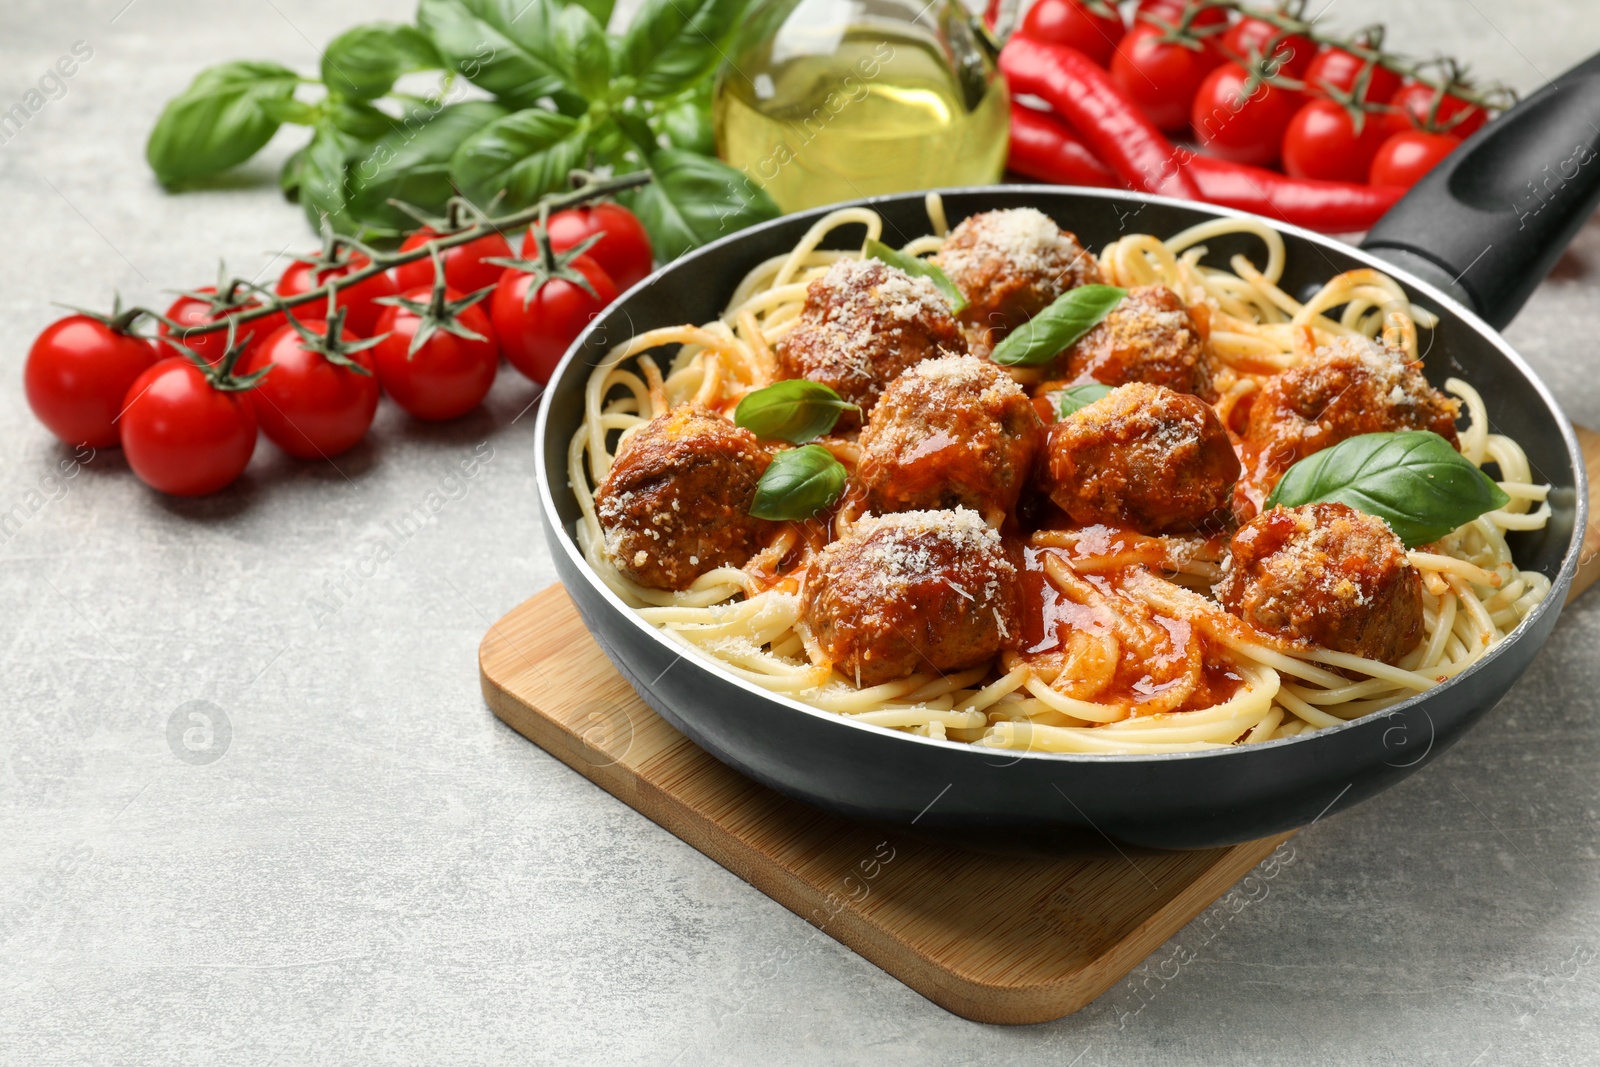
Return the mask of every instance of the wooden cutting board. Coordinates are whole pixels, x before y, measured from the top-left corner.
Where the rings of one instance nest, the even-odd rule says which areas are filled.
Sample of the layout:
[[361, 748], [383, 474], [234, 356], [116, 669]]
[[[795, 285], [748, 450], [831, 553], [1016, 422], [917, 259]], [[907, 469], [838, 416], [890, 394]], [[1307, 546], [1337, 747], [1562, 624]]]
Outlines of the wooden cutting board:
[[[1039, 1023], [1076, 1011], [1103, 993], [1256, 867], [1255, 881], [1266, 883], [1289, 857], [1272, 854], [1290, 835], [1214, 850], [1176, 853], [1106, 850], [1053, 859], [994, 855], [934, 844], [901, 831], [858, 824], [796, 802], [745, 778], [693, 745], [645, 705], [592, 640], [563, 588], [553, 585], [516, 608], [490, 628], [479, 649], [483, 693], [494, 714], [520, 733], [803, 918], [944, 1008], [968, 1019], [991, 1023]], [[1600, 577], [1600, 526], [1591, 523], [1573, 596]], [[1579, 430], [1590, 470], [1600, 470], [1600, 434]], [[1246, 880], [1243, 900], [1258, 891]]]

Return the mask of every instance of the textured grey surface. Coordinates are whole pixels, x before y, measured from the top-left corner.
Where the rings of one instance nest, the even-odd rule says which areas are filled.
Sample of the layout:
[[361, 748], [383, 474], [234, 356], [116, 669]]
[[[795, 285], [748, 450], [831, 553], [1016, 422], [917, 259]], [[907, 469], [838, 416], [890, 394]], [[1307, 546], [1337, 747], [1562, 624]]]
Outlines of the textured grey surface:
[[[386, 407], [368, 443], [332, 465], [289, 463], [264, 442], [242, 484], [208, 501], [171, 502], [144, 490], [115, 452], [97, 456], [70, 482], [44, 481], [65, 453], [30, 418], [18, 382], [28, 341], [55, 313], [47, 301], [102, 305], [114, 286], [137, 301], [210, 279], [219, 254], [243, 270], [267, 267], [262, 251], [307, 245], [303, 219], [269, 187], [287, 137], [222, 190], [165, 197], [142, 165], [142, 140], [158, 104], [211, 59], [252, 55], [315, 70], [314, 43], [363, 18], [407, 16], [400, 2], [6, 1], [0, 8], [0, 111], [80, 39], [95, 56], [0, 152], [0, 190], [9, 248], [0, 259], [0, 509], [26, 516], [0, 543], [0, 1062], [26, 1064], [469, 1062], [764, 1063], [1145, 1063], [1591, 1064], [1600, 1060], [1600, 655], [1600, 594], [1571, 608], [1533, 672], [1478, 731], [1427, 771], [1378, 799], [1300, 834], [1286, 866], [1162, 948], [1136, 977], [1073, 1018], [1014, 1030], [969, 1024], [935, 1007], [500, 726], [479, 698], [474, 651], [488, 623], [551, 580], [533, 495], [531, 387], [507, 373], [484, 411], [450, 427], [419, 428]], [[1388, 17], [1392, 40], [1451, 51], [1527, 90], [1600, 45], [1600, 12], [1587, 0], [1393, 3], [1336, 0], [1328, 17], [1343, 27]], [[1592, 224], [1509, 333], [1579, 419], [1600, 426], [1600, 225]], [[223, 756], [204, 766], [175, 758], [168, 722], [194, 699], [222, 708], [232, 732]], [[364, 565], [387, 527], [431, 499], [443, 506], [377, 570]], [[449, 477], [473, 453], [492, 456], [470, 482]]]

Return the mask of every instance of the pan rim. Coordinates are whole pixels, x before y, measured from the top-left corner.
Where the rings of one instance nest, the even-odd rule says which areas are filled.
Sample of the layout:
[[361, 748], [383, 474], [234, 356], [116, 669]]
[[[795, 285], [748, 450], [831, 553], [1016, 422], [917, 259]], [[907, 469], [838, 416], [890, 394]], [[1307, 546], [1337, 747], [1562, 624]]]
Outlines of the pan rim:
[[1453, 315], [1495, 347], [1535, 391], [1555, 419], [1574, 476], [1575, 506], [1573, 532], [1547, 595], [1514, 630], [1460, 675], [1391, 706], [1334, 726], [1268, 742], [1195, 751], [1152, 753], [1063, 753], [988, 749], [962, 742], [929, 738], [855, 720], [756, 686], [670, 639], [626, 604], [593, 572], [570, 531], [561, 523], [547, 469], [550, 407], [556, 384], [568, 374], [591, 335], [608, 321], [609, 310], [596, 317], [575, 340], [551, 374], [540, 401], [535, 430], [535, 471], [544, 523], [559, 533], [556, 540], [576, 570], [612, 611], [665, 651], [754, 698], [853, 729], [991, 760], [998, 750], [1018, 759], [1065, 764], [1139, 764], [1238, 758], [1344, 734], [1406, 712], [1447, 694], [1497, 660], [1551, 611], [1560, 612], [1578, 567], [1588, 521], [1588, 478], [1575, 432], [1552, 391], [1501, 334], [1475, 313], [1437, 287], [1367, 251], [1307, 229], [1243, 211], [1195, 201], [1091, 187], [1003, 184], [951, 187], [859, 198], [784, 216], [730, 234], [682, 256], [624, 292], [612, 306], [620, 306], [630, 294], [672, 272], [693, 268], [696, 262], [767, 231], [800, 220], [813, 221], [841, 207], [864, 207], [925, 197], [930, 191], [945, 196], [1005, 194], [1096, 199], [1140, 205], [1165, 205], [1218, 218], [1239, 218], [1263, 223], [1285, 237], [1295, 237], [1357, 259], [1393, 277], [1431, 301], [1438, 310]]

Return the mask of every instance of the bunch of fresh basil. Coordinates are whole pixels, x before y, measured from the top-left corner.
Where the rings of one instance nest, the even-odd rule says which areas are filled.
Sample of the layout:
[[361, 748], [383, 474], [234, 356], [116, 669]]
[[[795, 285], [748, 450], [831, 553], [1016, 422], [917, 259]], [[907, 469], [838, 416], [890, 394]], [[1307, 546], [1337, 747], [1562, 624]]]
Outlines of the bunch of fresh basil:
[[[314, 227], [325, 215], [337, 231], [375, 241], [415, 228], [415, 220], [388, 202], [396, 198], [436, 214], [456, 190], [481, 207], [515, 211], [564, 186], [574, 167], [610, 166], [620, 172], [648, 167], [655, 181], [624, 196], [650, 233], [658, 258], [671, 259], [702, 243], [779, 213], [772, 200], [743, 174], [714, 158], [709, 116], [711, 81], [721, 57], [729, 52], [751, 0], [646, 0], [622, 35], [605, 33], [614, 0], [420, 0], [416, 26], [378, 22], [356, 26], [334, 39], [324, 51], [320, 82], [270, 62], [234, 61], [203, 70], [186, 91], [168, 103], [150, 136], [146, 157], [162, 183], [173, 186], [224, 171], [254, 156], [285, 122], [311, 127], [311, 140], [288, 159], [279, 180], [286, 195], [302, 203]], [[435, 70], [444, 74], [441, 92], [424, 98], [395, 90], [404, 74]], [[321, 83], [327, 92], [320, 100], [301, 100], [296, 90]], [[494, 99], [469, 99], [465, 83], [479, 87]]]

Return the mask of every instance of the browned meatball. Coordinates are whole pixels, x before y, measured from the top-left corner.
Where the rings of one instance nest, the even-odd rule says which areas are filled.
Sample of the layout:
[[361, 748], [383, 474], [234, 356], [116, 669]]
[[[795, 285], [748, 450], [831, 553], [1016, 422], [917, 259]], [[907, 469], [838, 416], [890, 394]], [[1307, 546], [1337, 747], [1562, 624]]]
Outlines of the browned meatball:
[[1225, 511], [1241, 467], [1226, 432], [1212, 407], [1195, 397], [1146, 383], [1129, 383], [1053, 425], [1048, 442], [1047, 487], [1052, 500], [1078, 525], [1109, 524], [1151, 533], [1195, 527]]
[[1028, 397], [1002, 369], [987, 361], [968, 356], [954, 356], [925, 361], [895, 380], [884, 392], [861, 434], [861, 453], [856, 470], [869, 510], [880, 513], [966, 506], [997, 522], [1012, 511], [1029, 478], [1044, 437], [1044, 428]]
[[977, 213], [954, 227], [935, 259], [969, 303], [959, 317], [976, 344], [986, 345], [1037, 314], [1072, 287], [1104, 281], [1097, 259], [1069, 232], [1063, 231], [1048, 217], [1032, 207]]
[[1020, 635], [1017, 606], [1018, 569], [999, 532], [987, 526], [974, 511], [959, 509], [950, 511], [916, 511], [860, 520], [846, 538], [828, 545], [811, 565], [803, 590], [803, 622], [823, 652], [841, 673], [865, 687], [918, 673], [954, 672], [982, 665]]
[[651, 420], [627, 437], [608, 475], [596, 491], [596, 509], [604, 532], [606, 554], [622, 573], [643, 586], [680, 591], [705, 572], [724, 565], [741, 566], [762, 544], [775, 525], [747, 514], [754, 490], [772, 457], [751, 433], [703, 407], [683, 405]]
[[1403, 544], [1384, 521], [1339, 503], [1318, 503], [1291, 508], [1275, 507], [1246, 524], [1232, 536], [1230, 570], [1215, 590], [1225, 608], [1261, 631], [1286, 638], [1306, 640], [1326, 648], [1393, 664], [1414, 647], [1423, 634], [1424, 608], [1420, 573], [1409, 563]]
[[1147, 382], [1214, 401], [1217, 395], [1212, 385], [1212, 356], [1207, 340], [1179, 297], [1164, 285], [1133, 287], [1109, 314], [1065, 352], [1062, 362], [1068, 384]]
[[[841, 260], [809, 285], [799, 323], [776, 346], [782, 378], [805, 378], [831, 387], [842, 397], [869, 411], [886, 385], [907, 369], [944, 351], [963, 352], [967, 349], [946, 299], [927, 278], [915, 278], [876, 260]], [[848, 412], [840, 419], [839, 428], [847, 429], [857, 424], [855, 413]]]
[[1456, 443], [1455, 424], [1460, 404], [1431, 387], [1416, 365], [1407, 363], [1402, 355], [1363, 338], [1342, 338], [1315, 352], [1298, 365], [1268, 380], [1251, 403], [1244, 444], [1245, 475], [1236, 489], [1234, 507], [1241, 522], [1255, 514], [1282, 474], [1298, 460], [1349, 438], [1365, 433], [1429, 429]]

